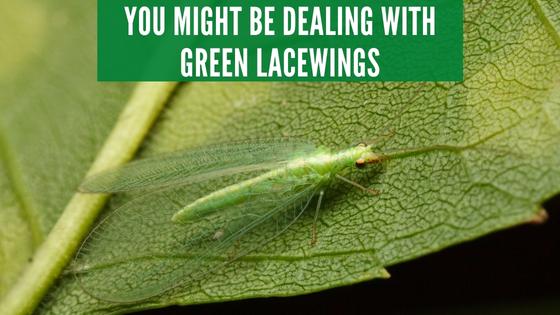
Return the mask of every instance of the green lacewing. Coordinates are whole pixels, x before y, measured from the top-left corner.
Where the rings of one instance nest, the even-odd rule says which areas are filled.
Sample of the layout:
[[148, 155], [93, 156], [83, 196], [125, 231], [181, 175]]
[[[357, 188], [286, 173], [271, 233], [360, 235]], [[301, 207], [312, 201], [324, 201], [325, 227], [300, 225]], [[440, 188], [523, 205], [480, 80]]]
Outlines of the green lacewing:
[[[257, 249], [284, 232], [309, 208], [314, 209], [316, 218], [326, 189], [337, 179], [370, 193], [377, 193], [341, 175], [348, 169], [363, 167], [381, 162], [385, 157], [375, 153], [372, 145], [360, 144], [335, 152], [303, 142], [279, 140], [271, 140], [212, 146], [178, 152], [137, 161], [87, 178], [81, 186], [79, 191], [93, 193], [110, 193], [140, 191], [141, 196], [121, 206], [97, 225], [82, 246], [73, 265], [75, 274], [84, 290], [98, 299], [124, 303], [148, 299], [188, 282], [196, 283], [209, 274], [217, 271], [232, 261]], [[315, 241], [316, 232], [313, 228], [311, 242]], [[198, 189], [203, 186], [211, 188], [204, 192]], [[160, 235], [174, 235], [164, 239]], [[146, 244], [153, 244], [148, 251]]]
[[[303, 141], [279, 140], [252, 141], [208, 146], [171, 153], [135, 161], [116, 169], [100, 173], [86, 179], [79, 189], [84, 193], [136, 193], [135, 197], [101, 220], [83, 243], [71, 267], [84, 291], [96, 298], [113, 302], [130, 303], [149, 299], [177, 288], [182, 294], [186, 285], [199, 288], [208, 275], [217, 274], [232, 262], [265, 246], [296, 223], [306, 210], [312, 210], [316, 221], [325, 194], [334, 182], [343, 182], [371, 194], [378, 192], [342, 176], [353, 168], [361, 168], [390, 159], [408, 156], [436, 150], [459, 152], [465, 150], [485, 149], [480, 145], [497, 134], [493, 134], [474, 143], [462, 146], [434, 145], [379, 153], [376, 149], [384, 146], [374, 142], [363, 143], [335, 151]], [[378, 130], [386, 132], [391, 119]], [[316, 242], [315, 223], [310, 242]], [[403, 106], [394, 117], [399, 118], [407, 106]], [[424, 94], [420, 93], [407, 104]], [[510, 149], [501, 151], [510, 155]]]

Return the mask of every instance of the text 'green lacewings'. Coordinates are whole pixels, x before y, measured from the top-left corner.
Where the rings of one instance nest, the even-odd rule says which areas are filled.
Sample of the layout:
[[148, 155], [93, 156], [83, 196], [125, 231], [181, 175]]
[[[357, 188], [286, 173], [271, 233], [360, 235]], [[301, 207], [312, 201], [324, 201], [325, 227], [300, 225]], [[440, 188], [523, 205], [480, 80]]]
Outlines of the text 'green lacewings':
[[[200, 281], [208, 275], [216, 272], [231, 262], [261, 247], [282, 233], [308, 209], [312, 209], [317, 217], [325, 191], [333, 181], [340, 180], [372, 194], [376, 192], [342, 176], [347, 170], [381, 162], [385, 156], [375, 153], [372, 144], [360, 144], [335, 152], [306, 143], [293, 141], [262, 141], [222, 145], [179, 152], [133, 162], [122, 167], [87, 178], [80, 188], [82, 192], [107, 193], [141, 191], [142, 196], [126, 203], [99, 223], [82, 246], [74, 263], [73, 269], [83, 289], [94, 297], [114, 302], [131, 302], [148, 299], [176, 287]], [[316, 238], [313, 229], [311, 243]]]

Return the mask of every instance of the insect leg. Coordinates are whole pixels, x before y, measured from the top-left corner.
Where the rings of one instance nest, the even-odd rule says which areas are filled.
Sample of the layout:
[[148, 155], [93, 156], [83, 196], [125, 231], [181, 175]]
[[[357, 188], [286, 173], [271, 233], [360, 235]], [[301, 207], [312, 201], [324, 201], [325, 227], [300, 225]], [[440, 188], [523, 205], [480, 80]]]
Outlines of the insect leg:
[[380, 194], [380, 191], [373, 189], [367, 188], [360, 184], [353, 181], [342, 176], [337, 174], [336, 177], [341, 180], [363, 191], [367, 193], [371, 194], [375, 196]]
[[319, 194], [315, 213], [312, 228], [312, 236], [311, 240], [310, 245], [313, 246], [316, 244], [317, 240], [317, 223], [319, 211], [321, 206], [322, 200], [324, 196], [324, 192], [322, 189]]

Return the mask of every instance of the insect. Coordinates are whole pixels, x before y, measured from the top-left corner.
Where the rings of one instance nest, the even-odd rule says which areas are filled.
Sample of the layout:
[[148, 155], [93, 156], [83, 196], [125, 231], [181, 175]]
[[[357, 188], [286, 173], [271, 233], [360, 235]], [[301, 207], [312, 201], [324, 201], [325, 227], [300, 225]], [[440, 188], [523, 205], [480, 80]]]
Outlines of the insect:
[[[374, 153], [374, 146], [362, 143], [334, 153], [305, 142], [276, 141], [267, 141], [221, 145], [179, 152], [130, 163], [120, 168], [103, 172], [86, 179], [79, 189], [84, 192], [95, 193], [101, 192], [154, 191], [123, 205], [99, 224], [92, 232], [80, 250], [78, 256], [89, 253], [97, 260], [93, 262], [75, 260], [76, 274], [85, 291], [98, 298], [115, 302], [131, 302], [147, 299], [188, 281], [194, 282], [263, 245], [282, 233], [310, 207], [314, 198], [316, 222], [326, 189], [337, 179], [370, 194], [378, 193], [343, 176], [344, 171], [382, 162], [385, 156]], [[146, 252], [138, 238], [145, 238], [145, 242], [154, 242], [159, 233], [177, 236], [172, 242], [165, 244], [163, 252]], [[221, 183], [221, 187], [207, 193], [194, 191], [196, 187], [209, 182], [221, 182], [229, 178], [233, 183]], [[311, 245], [317, 241], [315, 222], [312, 231]], [[116, 226], [118, 217], [125, 218], [126, 226]], [[106, 248], [113, 248], [122, 247], [119, 253], [106, 252]], [[97, 279], [107, 277], [107, 283], [101, 285]], [[259, 239], [259, 243], [243, 241], [250, 238]], [[197, 196], [185, 201], [185, 195]], [[120, 280], [115, 274], [122, 275]]]

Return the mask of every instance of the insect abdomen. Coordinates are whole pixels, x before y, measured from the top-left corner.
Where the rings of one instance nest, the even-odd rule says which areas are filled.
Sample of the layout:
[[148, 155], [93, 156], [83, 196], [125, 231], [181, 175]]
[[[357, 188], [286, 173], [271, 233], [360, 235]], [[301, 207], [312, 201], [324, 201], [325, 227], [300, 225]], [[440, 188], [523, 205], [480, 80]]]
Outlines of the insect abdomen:
[[252, 197], [271, 190], [272, 179], [284, 175], [286, 169], [278, 169], [266, 173], [230, 186], [225, 187], [210, 194], [202, 197], [196, 200], [179, 211], [173, 216], [172, 220], [176, 222], [184, 222], [196, 220], [202, 218], [222, 209], [239, 204], [246, 201]]
[[296, 190], [301, 186], [310, 184], [313, 185], [320, 185], [329, 175], [322, 172], [318, 172], [314, 163], [308, 163], [314, 160], [302, 160], [294, 164], [267, 172], [258, 176], [221, 189], [198, 199], [186, 206], [175, 214], [172, 219], [175, 222], [186, 222], [196, 220], [207, 216], [219, 210], [227, 211], [226, 207], [231, 207], [258, 197], [271, 192], [285, 190], [284, 194], [291, 190]]

